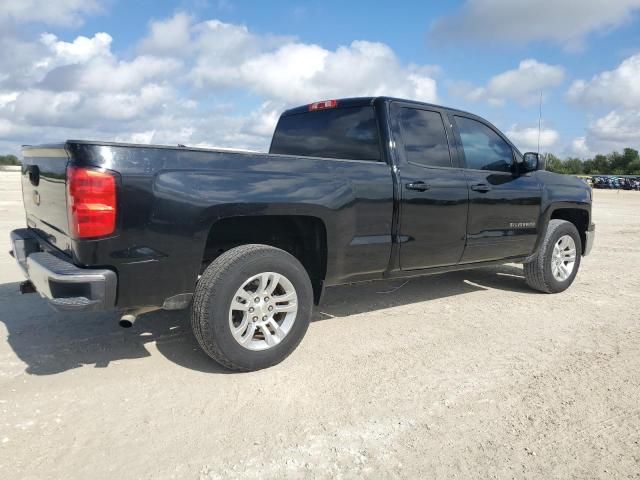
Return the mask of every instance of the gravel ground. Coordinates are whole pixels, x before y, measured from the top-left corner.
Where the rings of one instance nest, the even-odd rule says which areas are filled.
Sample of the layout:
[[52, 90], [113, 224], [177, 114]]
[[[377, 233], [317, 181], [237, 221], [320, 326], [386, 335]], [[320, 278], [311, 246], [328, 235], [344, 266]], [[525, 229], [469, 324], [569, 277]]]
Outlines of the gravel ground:
[[[0, 470], [3, 479], [200, 478], [478, 478], [640, 478], [640, 192], [595, 191], [596, 245], [583, 263], [575, 284], [565, 294], [541, 295], [526, 288], [520, 266], [514, 265], [400, 281], [371, 283], [330, 289], [300, 347], [281, 365], [259, 372], [233, 375], [217, 367], [199, 349], [189, 329], [187, 313], [145, 314], [131, 331], [119, 329], [114, 314], [54, 314], [38, 296], [17, 294], [21, 273], [8, 254], [0, 254], [0, 333], [4, 339], [0, 344]], [[0, 252], [8, 251], [8, 231], [24, 224], [17, 173], [0, 173]]]

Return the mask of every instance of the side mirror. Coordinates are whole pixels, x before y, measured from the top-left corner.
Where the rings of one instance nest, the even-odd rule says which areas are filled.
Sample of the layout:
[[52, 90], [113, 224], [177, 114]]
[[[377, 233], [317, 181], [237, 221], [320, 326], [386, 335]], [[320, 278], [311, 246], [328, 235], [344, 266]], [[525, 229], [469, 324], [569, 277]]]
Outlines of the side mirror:
[[524, 172], [529, 172], [539, 170], [544, 170], [545, 166], [545, 162], [543, 157], [537, 153], [533, 152], [528, 152], [523, 155], [523, 163], [522, 167]]

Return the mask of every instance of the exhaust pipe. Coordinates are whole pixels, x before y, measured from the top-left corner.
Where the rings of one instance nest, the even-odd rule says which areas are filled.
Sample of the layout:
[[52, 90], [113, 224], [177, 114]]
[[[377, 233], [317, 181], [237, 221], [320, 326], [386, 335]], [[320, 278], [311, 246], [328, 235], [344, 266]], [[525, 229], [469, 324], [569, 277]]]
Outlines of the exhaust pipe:
[[123, 328], [131, 328], [134, 324], [137, 318], [137, 315], [131, 313], [127, 313], [123, 315], [119, 321], [119, 326]]
[[125, 311], [118, 322], [120, 327], [125, 328], [129, 328], [133, 327], [139, 315], [149, 312], [154, 311], [159, 309], [159, 307], [142, 307]]

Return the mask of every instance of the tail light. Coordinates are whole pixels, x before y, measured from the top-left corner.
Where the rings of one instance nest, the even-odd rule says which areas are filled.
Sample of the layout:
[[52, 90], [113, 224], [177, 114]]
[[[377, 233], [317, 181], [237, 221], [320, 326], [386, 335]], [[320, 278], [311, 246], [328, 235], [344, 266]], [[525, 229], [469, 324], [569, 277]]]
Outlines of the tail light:
[[308, 111], [324, 110], [322, 109], [336, 108], [338, 104], [337, 100], [326, 100], [324, 101], [316, 102], [308, 105]]
[[106, 236], [115, 232], [117, 207], [116, 200], [116, 183], [115, 176], [108, 172], [80, 167], [68, 167], [67, 172], [67, 198], [68, 218], [71, 234], [77, 238], [89, 238]]

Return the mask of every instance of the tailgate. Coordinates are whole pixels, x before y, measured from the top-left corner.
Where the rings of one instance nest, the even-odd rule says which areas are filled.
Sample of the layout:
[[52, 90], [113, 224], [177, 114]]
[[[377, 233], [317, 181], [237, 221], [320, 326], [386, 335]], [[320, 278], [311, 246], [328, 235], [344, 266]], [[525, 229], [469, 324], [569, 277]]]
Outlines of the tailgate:
[[55, 145], [31, 146], [23, 147], [23, 163], [21, 180], [22, 184], [23, 200], [28, 226], [37, 230], [51, 243], [61, 249], [67, 249], [69, 228], [67, 216], [66, 189], [66, 168], [70, 158], [63, 143]]

